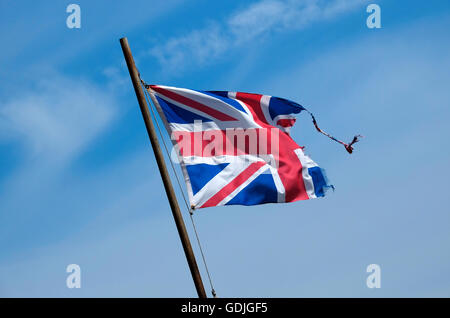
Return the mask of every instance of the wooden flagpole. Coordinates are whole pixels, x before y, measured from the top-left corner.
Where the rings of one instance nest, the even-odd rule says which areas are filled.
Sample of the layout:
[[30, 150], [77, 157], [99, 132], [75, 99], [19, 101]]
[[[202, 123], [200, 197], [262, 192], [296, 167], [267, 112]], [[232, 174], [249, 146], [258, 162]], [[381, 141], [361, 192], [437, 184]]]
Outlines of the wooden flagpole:
[[124, 56], [138, 101], [140, 108], [151, 143], [156, 159], [173, 215], [191, 273], [197, 292], [199, 298], [207, 298], [202, 280], [188, 235], [175, 194], [166, 166], [164, 159], [149, 111], [142, 88], [138, 71], [137, 71], [127, 38], [121, 38], [120, 41]]

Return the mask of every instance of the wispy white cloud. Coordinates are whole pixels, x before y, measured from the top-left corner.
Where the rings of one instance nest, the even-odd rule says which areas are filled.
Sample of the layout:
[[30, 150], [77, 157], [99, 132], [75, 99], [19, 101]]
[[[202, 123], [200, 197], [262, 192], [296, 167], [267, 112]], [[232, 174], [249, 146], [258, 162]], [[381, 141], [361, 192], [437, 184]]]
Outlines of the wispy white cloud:
[[75, 156], [113, 120], [117, 110], [116, 103], [110, 94], [93, 83], [58, 75], [54, 75], [51, 81], [43, 80], [37, 83], [35, 88], [9, 100], [0, 109], [0, 140], [12, 138], [21, 142], [26, 148], [29, 157], [42, 156], [47, 160], [62, 162]]
[[[128, 220], [132, 214], [143, 210], [140, 204], [144, 205], [147, 201], [137, 202], [138, 207], [133, 206], [135, 192], [143, 193], [153, 178], [148, 172], [144, 178], [143, 166], [147, 159], [145, 155], [132, 153], [123, 161], [118, 162], [109, 157], [106, 164], [92, 167], [96, 169], [81, 172], [74, 168], [75, 161], [99, 145], [99, 138], [112, 127], [113, 122], [119, 118], [118, 94], [108, 83], [100, 85], [90, 81], [50, 72], [47, 78], [27, 86], [26, 90], [11, 92], [11, 97], [5, 102], [0, 104], [0, 143], [5, 142], [13, 145], [10, 149], [23, 149], [19, 164], [0, 181], [0, 245], [2, 250], [1, 259], [16, 252], [8, 246], [15, 245], [19, 247], [18, 252], [44, 244], [48, 238], [52, 243], [78, 231], [80, 227], [89, 222], [104, 211], [127, 205], [122, 211], [128, 214], [122, 218]], [[63, 214], [66, 220], [71, 219], [75, 221], [68, 225], [58, 221]], [[107, 223], [119, 215], [115, 209], [112, 217], [108, 214]], [[147, 172], [151, 171], [151, 166], [147, 166]], [[117, 81], [121, 81], [119, 73]]]
[[349, 11], [363, 4], [365, 0], [332, 0], [328, 1], [320, 0], [262, 0], [236, 12], [223, 21], [216, 21], [212, 22], [204, 28], [193, 30], [184, 35], [167, 40], [164, 44], [154, 47], [148, 52], [153, 55], [166, 70], [179, 70], [193, 64], [204, 64], [224, 55], [228, 51], [239, 46], [243, 43], [253, 39], [286, 30], [296, 30], [306, 27], [315, 22], [327, 20]]
[[161, 64], [175, 70], [191, 62], [202, 64], [223, 54], [224, 51], [229, 47], [230, 41], [229, 35], [223, 31], [219, 24], [210, 24], [206, 29], [194, 30], [183, 36], [170, 39], [161, 46], [154, 47], [150, 50], [150, 54], [158, 59]]

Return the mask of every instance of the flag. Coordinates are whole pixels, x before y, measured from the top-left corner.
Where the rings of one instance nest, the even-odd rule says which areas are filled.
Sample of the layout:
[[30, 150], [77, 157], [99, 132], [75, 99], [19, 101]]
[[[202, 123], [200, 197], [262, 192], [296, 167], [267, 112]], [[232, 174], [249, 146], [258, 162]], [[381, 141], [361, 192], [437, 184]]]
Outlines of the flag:
[[[327, 180], [324, 170], [317, 165], [290, 136], [290, 130], [295, 122], [295, 114], [308, 110], [299, 104], [289, 100], [266, 95], [223, 91], [202, 91], [157, 85], [145, 85], [149, 92], [154, 98], [156, 108], [174, 144], [175, 159], [180, 163], [186, 184], [191, 208], [196, 209], [208, 207], [228, 205], [253, 205], [271, 203], [291, 202], [310, 199], [324, 196], [327, 189], [332, 187]], [[310, 112], [316, 129], [344, 145], [350, 153], [357, 137], [350, 143], [346, 144], [325, 133], [318, 126], [314, 117]]]

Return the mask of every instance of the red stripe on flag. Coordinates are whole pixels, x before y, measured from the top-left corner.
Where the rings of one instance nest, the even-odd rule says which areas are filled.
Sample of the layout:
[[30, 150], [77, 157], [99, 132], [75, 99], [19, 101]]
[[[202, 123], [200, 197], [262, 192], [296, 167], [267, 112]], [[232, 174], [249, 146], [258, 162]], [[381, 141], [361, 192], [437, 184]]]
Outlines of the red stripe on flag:
[[277, 125], [279, 125], [283, 127], [292, 127], [294, 125], [295, 121], [295, 119], [279, 119], [277, 123]]
[[201, 208], [216, 206], [224, 199], [251, 177], [255, 173], [263, 166], [267, 163], [259, 161], [254, 163], [253, 163], [243, 171], [230, 182], [202, 205]]
[[238, 121], [234, 118], [213, 108], [210, 107], [191, 99], [171, 91], [160, 87], [155, 85], [150, 85], [151, 88], [158, 93], [166, 97], [185, 105], [191, 107], [195, 109], [203, 112], [219, 120], [224, 121]]
[[236, 99], [240, 100], [247, 104], [252, 109], [250, 109], [252, 113], [254, 120], [259, 124], [261, 123], [268, 124], [261, 107], [260, 100], [261, 102], [262, 95], [258, 94], [254, 94], [248, 93], [237, 92], [236, 97]]
[[[246, 154], [259, 155], [268, 155], [272, 149], [272, 139], [267, 137], [267, 128], [250, 128], [249, 130], [254, 132], [255, 138], [247, 138], [243, 132], [241, 136], [227, 136], [227, 132], [223, 130], [211, 130], [198, 132], [178, 131], [172, 131], [172, 139], [177, 143], [181, 156], [186, 157], [194, 156], [201, 157], [210, 157], [226, 155], [230, 156], [234, 156]], [[240, 138], [243, 142], [237, 141]], [[236, 138], [229, 138], [231, 137], [238, 137]]]
[[[275, 159], [278, 163], [278, 173], [285, 189], [285, 202], [290, 202], [309, 199], [306, 190], [302, 174], [302, 165], [294, 150], [300, 148], [293, 140], [293, 139], [284, 133], [279, 133], [279, 144], [284, 146], [278, 148], [278, 155], [274, 154]], [[271, 140], [272, 131], [270, 130], [271, 126], [267, 124], [261, 109], [261, 101], [262, 95], [243, 93], [237, 93], [236, 98], [244, 102], [252, 113], [254, 119], [258, 124], [267, 129], [268, 135], [268, 139]]]

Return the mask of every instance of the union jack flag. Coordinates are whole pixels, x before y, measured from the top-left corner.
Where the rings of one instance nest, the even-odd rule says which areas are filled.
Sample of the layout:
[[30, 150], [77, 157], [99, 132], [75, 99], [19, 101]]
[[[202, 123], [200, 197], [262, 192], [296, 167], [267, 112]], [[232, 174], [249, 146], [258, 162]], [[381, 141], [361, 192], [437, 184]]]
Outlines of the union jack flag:
[[[171, 136], [185, 179], [191, 207], [195, 209], [223, 205], [254, 205], [268, 203], [290, 202], [321, 197], [330, 186], [322, 169], [303, 152], [302, 148], [289, 136], [289, 131], [296, 121], [294, 115], [306, 110], [303, 106], [288, 100], [267, 95], [222, 91], [201, 91], [157, 85], [145, 85], [149, 92], [154, 98], [157, 110]], [[344, 146], [351, 153], [351, 145], [358, 140], [356, 136], [353, 142]], [[313, 121], [317, 129], [322, 132], [318, 127], [313, 116]]]

